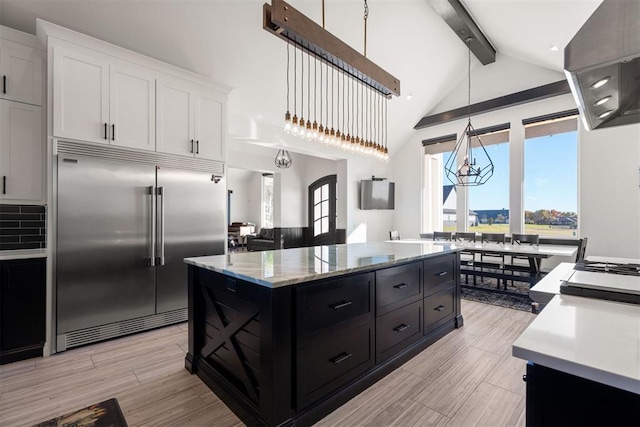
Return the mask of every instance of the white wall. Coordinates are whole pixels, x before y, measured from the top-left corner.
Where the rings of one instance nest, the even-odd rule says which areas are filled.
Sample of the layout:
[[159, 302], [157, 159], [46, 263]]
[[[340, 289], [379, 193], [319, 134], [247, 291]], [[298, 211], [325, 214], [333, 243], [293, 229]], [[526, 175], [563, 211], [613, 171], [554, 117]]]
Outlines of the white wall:
[[233, 191], [230, 198], [230, 214], [229, 223], [234, 222], [245, 222], [254, 223], [258, 230], [261, 226], [261, 196], [262, 174], [258, 172], [234, 168], [228, 168], [227, 175], [227, 185], [228, 189]]
[[358, 209], [359, 199], [359, 189], [360, 181], [370, 179], [372, 176], [390, 178], [390, 168], [388, 164], [381, 161], [351, 154], [346, 161], [348, 171], [347, 175], [348, 179], [346, 183], [347, 195], [346, 205], [347, 209], [347, 243], [367, 242], [388, 240], [393, 222], [393, 214], [398, 211], [398, 202], [403, 196], [397, 193], [401, 190], [397, 184], [395, 188], [396, 205], [395, 210], [362, 210]]
[[[307, 213], [308, 186], [316, 180], [326, 175], [337, 174], [338, 162], [331, 160], [291, 152], [292, 160], [292, 167], [285, 169], [278, 169], [273, 162], [278, 150], [247, 143], [234, 141], [227, 154], [227, 163], [230, 172], [235, 168], [256, 171], [261, 177], [261, 173], [274, 173], [274, 227], [306, 227], [308, 222]], [[232, 212], [232, 218], [236, 215]]]
[[588, 238], [587, 255], [594, 255], [633, 258], [640, 258], [640, 124], [588, 131], [584, 129], [580, 120], [580, 158], [579, 181], [580, 190], [579, 205], [579, 224], [581, 235]]

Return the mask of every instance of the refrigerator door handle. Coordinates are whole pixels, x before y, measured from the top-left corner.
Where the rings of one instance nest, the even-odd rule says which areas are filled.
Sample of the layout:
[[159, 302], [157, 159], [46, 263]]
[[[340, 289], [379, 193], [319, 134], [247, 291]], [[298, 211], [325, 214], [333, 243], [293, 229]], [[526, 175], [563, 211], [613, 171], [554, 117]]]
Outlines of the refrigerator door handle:
[[156, 190], [155, 186], [148, 187], [150, 198], [150, 234], [151, 238], [150, 249], [150, 256], [149, 265], [153, 268], [156, 264], [156, 213], [156, 199], [155, 201]]
[[159, 240], [158, 244], [159, 248], [159, 257], [158, 261], [160, 266], [165, 266], [165, 215], [164, 200], [165, 194], [164, 187], [158, 187], [157, 192], [158, 196], [159, 208], [159, 212], [160, 218], [158, 226], [159, 228], [158, 232]]

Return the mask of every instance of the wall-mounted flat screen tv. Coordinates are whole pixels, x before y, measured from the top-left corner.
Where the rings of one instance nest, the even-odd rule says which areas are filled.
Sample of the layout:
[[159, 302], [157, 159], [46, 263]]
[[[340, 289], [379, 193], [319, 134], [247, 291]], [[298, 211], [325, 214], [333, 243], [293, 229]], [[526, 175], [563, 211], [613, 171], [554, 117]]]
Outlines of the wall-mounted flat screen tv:
[[395, 199], [395, 183], [384, 180], [360, 180], [360, 202], [359, 209], [366, 210], [394, 209]]

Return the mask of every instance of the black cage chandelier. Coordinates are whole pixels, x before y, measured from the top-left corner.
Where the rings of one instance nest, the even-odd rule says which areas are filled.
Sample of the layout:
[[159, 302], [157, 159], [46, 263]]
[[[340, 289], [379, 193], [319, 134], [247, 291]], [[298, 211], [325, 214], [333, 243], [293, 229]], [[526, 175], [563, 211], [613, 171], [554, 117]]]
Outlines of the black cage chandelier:
[[324, 29], [324, 0], [323, 5], [323, 26], [320, 26], [282, 0], [272, 0], [272, 5], [264, 4], [263, 28], [287, 41], [287, 110], [285, 114], [285, 132], [304, 139], [388, 161], [387, 141], [388, 137], [387, 123], [388, 119], [387, 101], [394, 95], [400, 95], [400, 81], [366, 58], [366, 25], [368, 14], [367, 0], [364, 4], [364, 56]]
[[[467, 38], [468, 52], [468, 122], [465, 128], [457, 142], [455, 147], [445, 164], [445, 173], [448, 180], [453, 184], [457, 186], [478, 186], [486, 183], [493, 174], [494, 168], [493, 163], [480, 138], [476, 133], [471, 123], [470, 95], [471, 87], [471, 76], [470, 72], [471, 62], [471, 53], [470, 44], [472, 37]], [[473, 155], [472, 150], [474, 144], [478, 155]], [[458, 165], [458, 157], [462, 155], [462, 163]]]

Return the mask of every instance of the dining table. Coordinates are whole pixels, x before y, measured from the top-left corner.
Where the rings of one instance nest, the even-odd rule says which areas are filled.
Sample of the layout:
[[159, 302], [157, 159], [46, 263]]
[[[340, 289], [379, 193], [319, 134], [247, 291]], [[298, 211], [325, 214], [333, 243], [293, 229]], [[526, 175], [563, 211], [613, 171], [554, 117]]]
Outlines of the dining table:
[[[529, 260], [529, 265], [505, 264], [500, 266], [501, 273], [494, 273], [483, 271], [486, 267], [490, 268], [498, 265], [478, 262], [474, 258], [462, 263], [462, 273], [467, 274], [498, 278], [496, 279], [527, 281], [534, 284], [540, 277], [540, 260], [555, 256], [566, 257], [575, 257], [578, 250], [578, 246], [545, 244], [528, 244], [483, 242], [449, 241], [422, 239], [405, 239], [389, 241], [399, 244], [420, 244], [445, 245], [453, 249], [459, 249], [467, 253], [476, 254], [497, 254], [512, 257], [522, 258]], [[527, 276], [515, 275], [514, 272], [524, 272]]]

